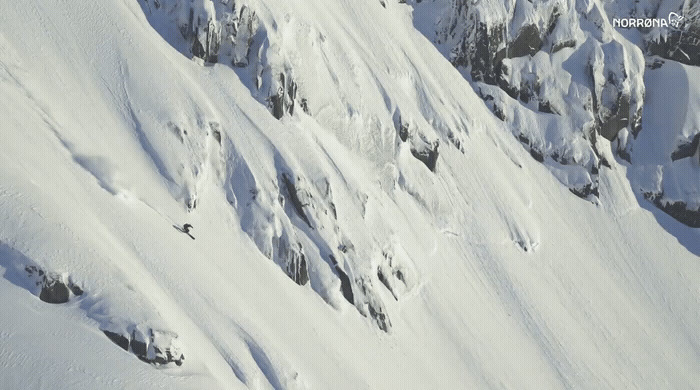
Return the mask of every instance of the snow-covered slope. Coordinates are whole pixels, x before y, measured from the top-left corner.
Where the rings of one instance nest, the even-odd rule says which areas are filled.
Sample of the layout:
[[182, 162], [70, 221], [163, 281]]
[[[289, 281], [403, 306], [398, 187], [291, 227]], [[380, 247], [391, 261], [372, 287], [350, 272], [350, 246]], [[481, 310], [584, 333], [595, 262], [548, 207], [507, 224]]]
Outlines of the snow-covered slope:
[[[0, 274], [0, 388], [164, 388], [345, 389], [504, 388], [510, 389], [607, 388], [694, 388], [700, 381], [700, 234], [650, 204], [639, 189], [659, 184], [670, 200], [679, 195], [672, 183], [698, 170], [648, 153], [659, 148], [665, 154], [696, 129], [697, 84], [686, 82], [687, 110], [672, 140], [650, 132], [634, 141], [643, 164], [630, 165], [614, 157], [608, 143], [609, 167], [599, 167], [596, 202], [588, 202], [571, 193], [563, 178], [586, 177], [593, 166], [561, 174], [537, 161], [513, 134], [513, 127], [493, 114], [477, 88], [426, 36], [417, 8], [391, 1], [193, 1], [38, 1], [4, 2], [0, 14]], [[670, 61], [645, 76], [647, 86], [685, 74], [692, 80], [696, 68]], [[600, 159], [584, 139], [572, 137], [561, 143], [585, 154], [579, 161]], [[654, 111], [664, 111], [663, 97], [650, 94], [643, 120], [654, 123]], [[643, 178], [662, 164], [663, 180], [651, 183]], [[634, 68], [643, 65], [625, 57]]]
[[[691, 122], [696, 114], [691, 108], [696, 87], [694, 79], [672, 63], [663, 70], [666, 84], [645, 80], [646, 68], [653, 70], [663, 66], [662, 57], [695, 67], [700, 66], [697, 50], [700, 39], [700, 3], [694, 0], [616, 2], [557, 0], [536, 2], [516, 1], [480, 1], [454, 0], [450, 2], [430, 1], [411, 1], [417, 26], [463, 74], [487, 105], [535, 157], [548, 167], [561, 182], [582, 198], [597, 202], [599, 187], [598, 172], [602, 166], [609, 167], [612, 160], [617, 158], [619, 163], [647, 167], [635, 170], [637, 182], [656, 182], [656, 168], [648, 169], [646, 141], [635, 142], [643, 129], [642, 139], [663, 138], [678, 147], [655, 155], [669, 161], [692, 156], [698, 148], [693, 136], [699, 131], [697, 125], [685, 126], [683, 138], [671, 135], [684, 126], [675, 123], [658, 125], [667, 119], [655, 109], [643, 120], [645, 109], [658, 107], [658, 103], [645, 102], [645, 96], [666, 95], [680, 100], [674, 103], [681, 121], [687, 116]], [[697, 186], [700, 170], [697, 165], [683, 161], [684, 169], [666, 167], [667, 177], [672, 169], [676, 180], [684, 183], [673, 195], [658, 189], [635, 188], [657, 206], [688, 226], [700, 228], [700, 199]], [[630, 20], [650, 23], [646, 28], [627, 28]], [[669, 24], [672, 14], [684, 18], [676, 25]]]

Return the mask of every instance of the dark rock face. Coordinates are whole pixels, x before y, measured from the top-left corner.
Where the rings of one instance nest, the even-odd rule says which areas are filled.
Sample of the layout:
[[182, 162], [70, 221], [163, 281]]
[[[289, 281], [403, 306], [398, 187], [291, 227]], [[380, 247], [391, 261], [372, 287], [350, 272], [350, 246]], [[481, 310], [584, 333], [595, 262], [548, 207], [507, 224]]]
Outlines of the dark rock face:
[[[383, 302], [375, 290], [372, 283], [372, 275], [368, 275], [351, 278], [337, 261], [334, 255], [329, 255], [329, 258], [335, 269], [341, 283], [341, 290], [345, 299], [350, 303], [355, 306], [359, 313], [366, 317], [371, 318], [378, 328], [385, 332], [389, 332], [391, 328], [391, 323]], [[377, 271], [380, 281], [383, 284], [398, 298], [398, 291], [393, 283], [398, 280], [405, 285], [404, 276], [400, 268], [394, 269], [388, 265], [382, 269]]]
[[[412, 155], [424, 164], [430, 171], [434, 172], [437, 164], [438, 156], [439, 140], [430, 141], [418, 128], [412, 127], [410, 122], [404, 121], [398, 108], [394, 113], [393, 118], [394, 126], [401, 141], [410, 143], [410, 150]], [[461, 148], [459, 142], [452, 135], [451, 139], [457, 148]]]
[[385, 252], [383, 253], [384, 261], [377, 267], [377, 276], [379, 280], [392, 294], [395, 300], [399, 300], [400, 295], [409, 289], [409, 283], [406, 274], [407, 271], [403, 265], [394, 261], [393, 254]]
[[76, 296], [80, 296], [85, 292], [78, 286], [73, 284], [69, 284], [69, 286], [68, 286], [73, 294]]
[[303, 112], [307, 114], [307, 115], [310, 114], [310, 110], [308, 104], [308, 99], [306, 98], [302, 98], [300, 102], [300, 106], [301, 106]]
[[[515, 38], [511, 40], [508, 39], [506, 25], [510, 24], [508, 20], [486, 23], [478, 20], [479, 11], [470, 11], [471, 0], [453, 0], [453, 10], [451, 23], [444, 32], [439, 40], [442, 40], [461, 35], [459, 42], [453, 48], [451, 54], [451, 60], [454, 66], [467, 68], [471, 67], [470, 75], [474, 81], [480, 81], [487, 84], [496, 85], [499, 81], [502, 69], [502, 61], [507, 58], [514, 58], [528, 55], [532, 56], [542, 49], [544, 43], [543, 34], [534, 23], [521, 26]], [[556, 9], [551, 18], [549, 33], [553, 29], [557, 16]]]
[[471, 76], [476, 81], [482, 81], [488, 84], [496, 84], [501, 62], [506, 56], [506, 49], [502, 47], [504, 39], [504, 26], [499, 24], [493, 26], [489, 26], [484, 23], [479, 23], [475, 35], [475, 43], [473, 55], [456, 62], [455, 65], [459, 65], [461, 61], [466, 65], [471, 62], [472, 67]]
[[[135, 335], [136, 334], [132, 333], [131, 343], [130, 344], [132, 351], [137, 357], [141, 358], [145, 358], [147, 355], [148, 351], [148, 347], [145, 341], [142, 341], [135, 339]], [[126, 339], [121, 336], [123, 339]]]
[[330, 259], [333, 264], [341, 282], [341, 290], [346, 300], [350, 303], [354, 305], [355, 304], [354, 299], [354, 295], [353, 293], [350, 279], [343, 269], [342, 269], [333, 255], [329, 255]]
[[530, 154], [536, 161], [540, 162], [544, 162], [544, 154], [528, 137], [521, 133], [518, 136], [519, 141], [527, 148]]
[[390, 291], [396, 300], [398, 300], [397, 294], [395, 292], [389, 280], [389, 277], [386, 275], [382, 269], [379, 269], [377, 273], [378, 278], [383, 285]]
[[673, 161], [694, 156], [700, 149], [700, 133], [697, 133], [690, 142], [686, 142], [682, 144], [672, 153], [671, 157]]
[[508, 47], [508, 57], [510, 58], [519, 57], [527, 55], [533, 56], [535, 54], [540, 50], [543, 44], [543, 41], [540, 36], [540, 32], [536, 26], [531, 24], [532, 25], [527, 25], [521, 28], [517, 37]]
[[67, 286], [61, 282], [56, 280], [46, 281], [42, 287], [40, 295], [40, 299], [45, 302], [55, 304], [66, 303], [69, 299], [69, 290]]
[[[520, 133], [517, 138], [529, 152], [532, 157], [538, 162], [543, 163], [548, 155], [553, 160], [562, 165], [576, 164], [572, 161], [558, 151], [542, 151], [539, 146], [522, 133]], [[569, 184], [569, 190], [574, 194], [583, 199], [590, 200], [590, 196], [599, 197], [599, 167], [597, 163], [593, 163], [587, 170], [590, 174], [592, 182], [577, 186]], [[601, 159], [601, 163], [608, 166], [610, 164]], [[590, 142], [595, 142], [595, 139]]]
[[[353, 291], [353, 283], [348, 275], [339, 264], [334, 255], [328, 255], [341, 281], [341, 290], [345, 299], [356, 307], [359, 313], [366, 317], [369, 316], [382, 331], [387, 332], [391, 329], [391, 323], [387, 314], [383, 303], [373, 290], [372, 283], [368, 277], [355, 278], [355, 286], [358, 289], [356, 295]], [[390, 283], [387, 279], [386, 283]]]
[[184, 359], [184, 355], [173, 355], [172, 351], [169, 349], [162, 350], [158, 347], [154, 347], [155, 356], [152, 360], [148, 358], [144, 359], [146, 362], [153, 363], [161, 365], [167, 364], [173, 362], [178, 366], [182, 365]]
[[131, 352], [143, 361], [152, 364], [163, 365], [171, 363], [181, 366], [184, 360], [184, 356], [174, 342], [178, 336], [168, 332], [151, 329], [144, 333], [134, 329], [130, 334], [125, 335], [107, 330], [102, 331], [110, 340], [123, 349]]
[[298, 216], [311, 228], [313, 228], [309, 219], [304, 210], [304, 206], [307, 206], [301, 200], [300, 195], [296, 186], [288, 174], [284, 173], [282, 176], [282, 180], [287, 191], [287, 193]]
[[34, 279], [36, 286], [42, 286], [38, 296], [42, 301], [53, 304], [60, 304], [68, 302], [72, 293], [75, 297], [83, 294], [83, 290], [78, 286], [70, 282], [66, 283], [61, 275], [52, 272], [48, 272], [34, 265], [25, 267], [28, 276]]
[[[529, 137], [537, 138], [538, 142], [521, 141], [533, 158], [549, 166], [556, 164], [580, 166], [591, 175], [575, 184], [566, 183], [580, 197], [589, 198], [597, 193], [597, 167], [602, 155], [597, 149], [596, 134], [612, 142], [616, 154], [624, 159], [630, 160], [631, 143], [641, 130], [642, 108], [644, 91], [643, 70], [637, 67], [643, 53], [617, 41], [604, 38], [610, 33], [609, 24], [604, 21], [605, 11], [596, 4], [584, 7], [578, 4], [511, 0], [501, 2], [491, 1], [451, 0], [451, 5], [444, 18], [439, 21], [435, 42], [452, 48], [448, 57], [454, 66], [469, 74], [479, 95], [498, 118], [506, 122], [521, 120], [517, 103], [532, 111], [556, 115], [567, 115], [573, 110], [581, 122], [564, 131], [571, 137], [587, 141], [590, 145], [583, 158], [560, 144], [544, 144], [539, 140], [538, 129], [527, 133]], [[586, 72], [576, 86], [577, 90], [560, 91], [552, 87], [557, 73], [573, 71], [568, 64], [552, 66], [552, 55], [567, 48], [574, 49], [558, 55], [579, 63], [584, 60]], [[585, 41], [578, 42], [577, 30], [585, 31], [592, 28], [594, 34]], [[524, 13], [536, 15], [535, 19], [518, 17]], [[514, 127], [513, 134], [517, 137], [522, 130]], [[511, 116], [509, 106], [517, 107]]]
[[[290, 115], [294, 114], [295, 105], [297, 94], [297, 85], [291, 77], [287, 76], [283, 73], [280, 73], [279, 78], [279, 87], [276, 94], [270, 95], [270, 108], [275, 118], [280, 119], [287, 113]], [[308, 111], [308, 101], [306, 104]]]
[[[602, 84], [602, 89], [598, 90], [593, 87], [593, 105], [599, 132], [603, 137], [611, 141], [616, 138], [619, 130], [627, 127], [630, 123], [630, 95], [623, 92], [624, 88], [623, 84], [627, 78], [621, 78], [619, 73], [608, 71], [603, 82], [599, 81], [602, 76], [595, 72], [591, 61], [588, 66], [591, 78], [595, 83]], [[625, 74], [624, 64], [619, 64], [623, 74]]]
[[554, 114], [556, 113], [552, 108], [551, 103], [548, 101], [540, 101], [538, 104], [538, 111], [546, 113]]
[[[371, 282], [367, 279], [364, 278], [358, 281], [359, 287], [364, 298], [363, 307], [366, 307], [367, 313], [369, 316], [382, 331], [389, 332], [392, 325], [385, 308], [382, 302], [376, 294], [374, 293]], [[366, 314], [361, 310], [359, 311], [363, 314]]]
[[199, 15], [195, 16], [194, 9], [190, 7], [188, 23], [180, 25], [180, 31], [184, 38], [191, 41], [191, 51], [193, 56], [203, 59], [208, 62], [214, 63], [218, 61], [218, 53], [221, 41], [220, 31], [218, 26], [215, 21], [210, 19], [204, 21]]
[[439, 143], [440, 142], [436, 141], [430, 144], [424, 143], [420, 149], [411, 146], [411, 152], [414, 157], [424, 163], [430, 171], [434, 172], [436, 168], [438, 157], [438, 151]]
[[637, 96], [630, 91], [634, 88], [634, 83], [641, 82], [644, 68], [637, 70], [624, 59], [626, 55], [631, 55], [620, 42], [612, 41], [601, 46], [600, 50], [594, 50], [589, 57], [587, 68], [592, 85], [591, 90], [593, 98], [593, 112], [598, 133], [611, 142], [617, 138], [619, 130], [626, 129], [635, 137], [641, 129], [641, 122], [643, 106], [643, 94]]
[[[677, 26], [669, 26], [668, 31], [664, 34], [657, 36], [653, 34], [648, 34], [646, 41], [646, 50], [649, 55], [655, 55], [689, 65], [700, 66], [700, 50], [697, 49], [700, 45], [700, 2], [693, 0], [684, 2], [683, 8], [676, 11], [684, 17], [683, 21]], [[660, 17], [664, 18], [668, 15], [655, 15], [655, 17]]]
[[565, 48], [572, 48], [576, 46], [576, 41], [572, 39], [571, 39], [553, 44], [551, 49], [551, 53], [555, 53]]
[[569, 188], [570, 191], [577, 196], [583, 199], [587, 199], [588, 197], [592, 195], [596, 197], [599, 197], [599, 191], [598, 187], [593, 185], [594, 184], [588, 184], [581, 188]]
[[681, 201], [677, 202], [664, 201], [664, 197], [663, 193], [645, 193], [644, 195], [646, 199], [652, 202], [652, 203], [678, 221], [692, 228], [700, 228], [700, 207], [696, 210], [690, 209], [686, 203]]
[[297, 284], [301, 285], [305, 285], [309, 280], [308, 270], [306, 260], [304, 255], [301, 253], [297, 256], [293, 257], [288, 266], [287, 272], [290, 276]]
[[670, 32], [666, 39], [661, 38], [657, 41], [651, 40], [647, 42], [647, 50], [649, 55], [657, 55], [661, 57], [680, 62], [689, 65], [700, 66], [700, 51], [697, 49], [700, 44], [700, 39], [698, 37], [700, 33], [700, 29], [696, 29], [695, 36], [678, 31], [674, 31]]
[[[249, 62], [250, 51], [253, 43], [253, 39], [256, 32], [256, 26], [257, 18], [254, 11], [244, 5], [242, 6], [238, 20], [238, 25], [232, 25], [228, 30], [232, 32], [232, 36], [234, 44], [232, 55], [232, 65], [236, 67], [244, 67], [248, 66]], [[235, 12], [235, 3], [232, 8]]]
[[396, 130], [398, 134], [399, 138], [402, 142], [406, 142], [408, 140], [410, 127], [409, 123], [403, 121], [401, 117], [400, 113], [397, 115], [395, 115], [394, 122]]
[[305, 285], [309, 280], [308, 266], [305, 255], [304, 255], [302, 246], [299, 242], [294, 245], [290, 243], [286, 237], [282, 237], [280, 240], [279, 249], [279, 257], [281, 262], [285, 263], [285, 270], [287, 274], [293, 281], [299, 285]]
[[601, 118], [600, 127], [600, 132], [602, 136], [611, 141], [615, 139], [619, 130], [625, 128], [629, 125], [629, 112], [630, 106], [629, 97], [621, 93], [618, 96], [617, 100], [611, 107], [611, 114], [606, 118]]
[[161, 11], [170, 17], [174, 10], [185, 9], [184, 18], [178, 18], [176, 22], [178, 30], [188, 44], [189, 54], [210, 63], [217, 63], [221, 58], [230, 59], [232, 66], [239, 67], [247, 66], [249, 61], [248, 57], [256, 29], [257, 16], [247, 6], [242, 6], [239, 14], [235, 1], [215, 2], [211, 5], [214, 11], [212, 15], [206, 9], [206, 4], [199, 2], [172, 0], [161, 10], [161, 1], [153, 0], [154, 8], [149, 7], [150, 0], [143, 0], [144, 10], [150, 16]]
[[616, 150], [618, 156], [629, 163], [633, 162], [632, 161], [631, 154], [627, 150], [619, 148]]
[[213, 137], [217, 142], [220, 147], [222, 144], [222, 137], [220, 127], [221, 126], [217, 123], [211, 123], [210, 126], [212, 129], [212, 133], [211, 133]]
[[[297, 100], [297, 90], [298, 84], [294, 79], [293, 65], [286, 60], [281, 60], [270, 64], [270, 58], [278, 56], [269, 54], [270, 47], [268, 43], [267, 28], [251, 7], [232, 0], [138, 0], [146, 15], [162, 36], [185, 55], [200, 59], [208, 63], [223, 62], [232, 66], [260, 103], [266, 105], [274, 116], [279, 119], [288, 114], [293, 116], [297, 101], [307, 114], [310, 113], [309, 100], [301, 97]], [[181, 40], [172, 38], [177, 31], [186, 42], [186, 47], [182, 47]], [[273, 24], [272, 29], [278, 29]]]
[[537, 161], [541, 163], [544, 162], [544, 155], [540, 151], [535, 148], [531, 148], [530, 151], [530, 155]]
[[109, 339], [121, 348], [125, 350], [126, 351], [128, 351], [130, 342], [129, 338], [126, 337], [116, 333], [108, 331], [105, 330], [104, 333]]
[[368, 307], [371, 319], [373, 318], [378, 327], [385, 332], [388, 332], [391, 326], [391, 323], [387, 315], [383, 312], [383, 308], [379, 307], [379, 312], [377, 307], [370, 304]]

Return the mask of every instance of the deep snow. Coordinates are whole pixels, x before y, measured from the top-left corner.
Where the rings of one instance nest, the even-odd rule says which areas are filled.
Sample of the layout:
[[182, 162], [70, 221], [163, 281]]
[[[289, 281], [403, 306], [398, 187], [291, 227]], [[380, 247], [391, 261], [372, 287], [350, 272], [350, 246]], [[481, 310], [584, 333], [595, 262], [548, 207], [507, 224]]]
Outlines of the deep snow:
[[[575, 197], [549, 169], [532, 158], [504, 123], [497, 119], [463, 76], [414, 25], [413, 8], [388, 1], [385, 8], [376, 1], [249, 1], [267, 32], [273, 66], [292, 66], [301, 96], [308, 97], [309, 115], [300, 110], [277, 121], [264, 103], [267, 90], [257, 93], [249, 69], [192, 60], [154, 29], [137, 1], [3, 1], [0, 14], [0, 274], [0, 388], [310, 388], [385, 389], [464, 388], [531, 389], [588, 388], [693, 389], [700, 383], [700, 233], [677, 222], [640, 197], [636, 170], [670, 164], [664, 175], [684, 167], [643, 152], [649, 164], [632, 167], [618, 160], [600, 172], [600, 198], [594, 203]], [[146, 364], [111, 342], [102, 330], [128, 334], [137, 328], [174, 333], [185, 358], [183, 366]], [[649, 102], [644, 119], [654, 129], [654, 114], [669, 116], [654, 86], [686, 73], [688, 90], [686, 119], [675, 124], [696, 126], [696, 68], [670, 63], [646, 75]], [[85, 293], [57, 306], [41, 302], [23, 268], [35, 264], [81, 286]], [[310, 282], [300, 287], [288, 274], [278, 243], [301, 244]], [[439, 156], [434, 173], [413, 155], [411, 148], [439, 142]], [[340, 274], [328, 256], [332, 254], [353, 284], [354, 306], [343, 295]], [[395, 127], [397, 112], [412, 134], [409, 142], [402, 142]], [[302, 198], [301, 215], [283, 179], [286, 173]], [[390, 322], [385, 333], [371, 311], [382, 310]], [[172, 227], [192, 223], [194, 241]], [[634, 145], [671, 148], [651, 138]]]

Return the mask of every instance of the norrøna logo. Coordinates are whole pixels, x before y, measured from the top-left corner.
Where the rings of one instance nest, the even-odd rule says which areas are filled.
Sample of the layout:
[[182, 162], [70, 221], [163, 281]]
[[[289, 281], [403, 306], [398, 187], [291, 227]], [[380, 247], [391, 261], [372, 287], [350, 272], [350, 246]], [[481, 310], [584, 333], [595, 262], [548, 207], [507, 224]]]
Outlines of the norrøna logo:
[[674, 12], [671, 12], [667, 19], [661, 18], [613, 18], [613, 27], [630, 28], [640, 28], [663, 27], [670, 27], [678, 28], [682, 26], [684, 17]]

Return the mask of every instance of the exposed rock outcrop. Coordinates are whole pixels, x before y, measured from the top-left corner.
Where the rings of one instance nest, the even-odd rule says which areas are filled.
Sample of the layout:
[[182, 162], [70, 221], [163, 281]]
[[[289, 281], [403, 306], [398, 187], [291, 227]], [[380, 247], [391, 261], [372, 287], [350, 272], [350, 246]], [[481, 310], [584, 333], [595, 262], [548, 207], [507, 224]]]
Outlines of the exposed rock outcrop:
[[[700, 152], [700, 133], [697, 133], [690, 141], [682, 143], [672, 154], [671, 157], [673, 161], [679, 160], [684, 158], [688, 158], [692, 157]], [[697, 161], [700, 163], [700, 160]]]
[[414, 142], [411, 148], [411, 152], [414, 157], [425, 164], [425, 165], [429, 170], [434, 172], [436, 168], [438, 157], [438, 153], [439, 141], [434, 141], [429, 143], [424, 141], [421, 138], [421, 140]]
[[[641, 49], [615, 37], [603, 5], [597, 2], [532, 2], [516, 0], [499, 1], [485, 0], [475, 2], [468, 0], [452, 0], [451, 6], [437, 26], [436, 43], [450, 49], [449, 60], [471, 78], [479, 95], [498, 118], [511, 124], [514, 135], [519, 138], [534, 159], [547, 165], [572, 192], [583, 198], [597, 197], [597, 167], [604, 152], [597, 143], [597, 134], [610, 141], [614, 154], [630, 161], [631, 142], [641, 130], [642, 106], [644, 98], [644, 61]], [[562, 116], [562, 120], [540, 117], [548, 114]], [[535, 124], [558, 129], [529, 129]]]
[[340, 280], [341, 284], [341, 291], [345, 299], [351, 304], [355, 305], [354, 299], [354, 295], [352, 287], [352, 284], [348, 275], [345, 271], [339, 264], [336, 259], [333, 255], [329, 255], [331, 261]]
[[305, 285], [309, 280], [308, 265], [301, 243], [290, 243], [286, 235], [284, 235], [279, 239], [278, 254], [279, 261], [284, 264], [285, 270], [288, 276], [296, 283], [300, 285]]
[[664, 199], [664, 193], [645, 193], [644, 196], [648, 200], [675, 219], [688, 226], [694, 228], [700, 228], [700, 208], [694, 209], [688, 207], [688, 204], [682, 201], [672, 201]]
[[311, 196], [308, 192], [298, 189], [292, 176], [284, 173], [281, 176], [288, 196], [298, 216], [311, 228], [313, 227], [303, 207], [307, 206], [307, 201]]
[[631, 63], [626, 58], [632, 54], [619, 43], [613, 41], [593, 50], [589, 59], [587, 67], [593, 82], [593, 110], [595, 114], [599, 132], [602, 136], [611, 141], [616, 139], [619, 131], [627, 128], [635, 137], [641, 129], [641, 122], [643, 98], [643, 68], [637, 64], [643, 63], [642, 57], [637, 55], [636, 68], [630, 69]]
[[[669, 24], [668, 26], [646, 29], [644, 38], [647, 54], [654, 55], [689, 65], [700, 66], [700, 52], [698, 48], [700, 44], [700, 2], [696, 0], [686, 0], [681, 2], [680, 7], [674, 11], [683, 18], [677, 25]], [[667, 19], [669, 14], [659, 14], [659, 7], [645, 7], [642, 2], [634, 12], [635, 16]]]
[[[146, 14], [162, 35], [184, 54], [211, 63], [219, 62], [226, 63], [239, 70], [237, 72], [251, 92], [262, 104], [266, 104], [273, 115], [279, 120], [286, 115], [294, 115], [297, 103], [307, 115], [310, 111], [308, 97], [297, 96], [298, 84], [295, 80], [291, 61], [285, 58], [282, 53], [269, 53], [280, 48], [270, 49], [266, 27], [259, 19], [255, 11], [249, 5], [240, 5], [234, 0], [221, 1], [207, 0], [140, 0]], [[184, 43], [173, 39], [171, 30], [178, 31]]]
[[248, 7], [242, 6], [238, 20], [238, 24], [232, 23], [232, 33], [228, 36], [232, 38], [231, 62], [236, 67], [244, 67], [248, 66], [250, 53], [257, 27], [258, 21], [254, 11], [253, 11]]
[[276, 93], [270, 93], [270, 109], [276, 119], [281, 119], [286, 114], [293, 115], [296, 103], [297, 93], [297, 85], [292, 78], [284, 73], [280, 73], [279, 76], [271, 86], [271, 91], [276, 91]]
[[159, 365], [174, 363], [178, 366], [182, 365], [185, 358], [178, 344], [177, 335], [170, 332], [148, 328], [144, 331], [137, 326], [131, 326], [132, 330], [126, 333], [104, 329], [103, 332], [109, 339], [121, 348], [134, 354], [141, 360], [148, 363]]
[[83, 290], [79, 286], [68, 280], [67, 276], [52, 272], [48, 272], [41, 268], [33, 265], [24, 267], [29, 277], [32, 278], [36, 286], [40, 286], [39, 297], [44, 302], [55, 304], [59, 304], [68, 302], [71, 296], [79, 296], [83, 294]]
[[[417, 129], [412, 130], [409, 122], [404, 122], [400, 115], [400, 111], [397, 110], [394, 115], [394, 126], [401, 141], [410, 143], [410, 150], [412, 155], [426, 166], [430, 171], [435, 172], [439, 154], [438, 150], [439, 146], [439, 140], [434, 140], [430, 141]], [[458, 142], [454, 144], [459, 148]]]
[[416, 272], [407, 255], [404, 250], [394, 245], [388, 245], [382, 252], [383, 258], [377, 268], [377, 275], [378, 279], [391, 293], [395, 300], [399, 300], [405, 293], [414, 288], [416, 281]]
[[178, 0], [141, 0], [147, 16], [169, 18], [174, 15], [174, 22], [186, 46], [187, 54], [211, 63], [227, 60], [235, 67], [248, 66], [248, 58], [254, 35], [257, 28], [257, 18], [255, 14], [249, 7], [241, 6], [238, 11], [236, 1], [223, 1], [201, 0], [192, 1]]
[[392, 325], [384, 305], [380, 298], [376, 294], [373, 288], [372, 281], [368, 278], [361, 278], [356, 281], [361, 299], [355, 304], [360, 313], [366, 316], [368, 315], [382, 331], [389, 332]]

